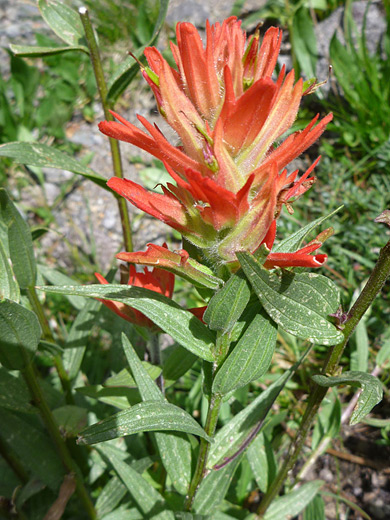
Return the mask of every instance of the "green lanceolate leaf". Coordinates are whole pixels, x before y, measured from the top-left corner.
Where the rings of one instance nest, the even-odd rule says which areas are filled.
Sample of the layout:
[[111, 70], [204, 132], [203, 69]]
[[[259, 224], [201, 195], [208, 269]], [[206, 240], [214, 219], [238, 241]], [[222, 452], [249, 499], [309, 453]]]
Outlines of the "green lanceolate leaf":
[[249, 447], [247, 451], [247, 456], [252, 472], [257, 484], [262, 492], [265, 493], [277, 474], [277, 464], [275, 455], [271, 444], [263, 433], [261, 432]]
[[58, 0], [38, 0], [38, 4], [41, 14], [45, 21], [56, 34], [60, 38], [68, 44], [73, 46], [77, 46], [84, 35], [84, 31], [80, 17], [77, 12], [72, 9], [62, 1]]
[[36, 278], [36, 268], [31, 233], [27, 224], [20, 214], [4, 189], [0, 189], [0, 220], [7, 229], [9, 254], [15, 276], [20, 288], [24, 289], [35, 284]]
[[212, 330], [216, 330], [224, 332], [229, 332], [241, 315], [249, 301], [251, 291], [250, 286], [242, 270], [230, 277], [223, 287], [211, 299], [208, 305], [203, 318]]
[[106, 186], [107, 179], [101, 176], [88, 167], [83, 165], [72, 157], [50, 146], [44, 144], [31, 142], [11, 142], [0, 146], [0, 156], [13, 158], [17, 162], [23, 164], [41, 167], [49, 167], [69, 171], [84, 176], [99, 186], [111, 192], [111, 190]]
[[197, 513], [206, 515], [214, 513], [223, 500], [236, 470], [241, 461], [242, 456], [238, 457], [231, 463], [219, 471], [213, 470], [203, 479], [196, 494], [192, 509]]
[[5, 248], [2, 241], [0, 239], [0, 300], [5, 298], [19, 303], [20, 297], [20, 292], [19, 287], [12, 269], [12, 265], [8, 256]]
[[115, 476], [110, 479], [104, 487], [100, 493], [96, 501], [96, 511], [99, 518], [102, 518], [110, 513], [116, 508], [128, 491], [126, 487], [119, 478]]
[[56, 293], [120, 301], [140, 311], [165, 332], [169, 334], [184, 347], [204, 360], [213, 361], [211, 349], [215, 342], [214, 334], [198, 319], [190, 313], [168, 298], [155, 292], [143, 288], [118, 285], [89, 285], [87, 286], [55, 286], [39, 287], [40, 290]]
[[344, 338], [343, 334], [325, 318], [330, 314], [335, 313], [339, 305], [339, 293], [332, 281], [323, 276], [313, 273], [296, 274], [286, 271], [279, 273], [272, 273], [262, 268], [251, 254], [242, 252], [237, 255], [247, 277], [264, 308], [272, 319], [288, 332], [295, 336], [317, 343], [325, 345], [332, 345], [340, 343]]
[[150, 484], [134, 469], [119, 457], [116, 450], [106, 444], [105, 446], [99, 446], [98, 451], [109, 461], [120, 478], [130, 493], [137, 505], [144, 515], [144, 518], [152, 518], [155, 520], [174, 520], [174, 516], [173, 512], [167, 510], [167, 507], [162, 496], [156, 491], [154, 487]]
[[[191, 476], [191, 448], [189, 440], [184, 434], [170, 433], [155, 433], [155, 437], [162, 462], [176, 490], [183, 495], [185, 495], [189, 487]], [[156, 400], [165, 403], [165, 399], [162, 393], [143, 366], [141, 361], [135, 351], [127, 337], [122, 333], [122, 342], [126, 357], [132, 372], [143, 401]]]
[[[133, 58], [127, 58], [114, 74], [108, 84], [108, 91], [107, 100], [112, 106], [118, 98], [138, 73], [139, 71], [139, 65], [135, 62]], [[142, 58], [142, 55], [145, 48], [149, 46], [153, 46], [157, 39], [165, 19], [168, 7], [169, 0], [160, 0], [160, 8], [158, 18], [156, 22], [151, 40], [144, 46], [136, 50], [134, 54], [138, 59]]]
[[43, 57], [55, 55], [64, 53], [72, 51], [80, 51], [88, 53], [88, 48], [84, 46], [55, 46], [51, 47], [37, 46], [31, 46], [10, 44], [10, 48], [12, 52], [15, 56], [24, 57]]
[[[106, 515], [112, 512], [118, 505], [126, 494], [127, 493], [127, 489], [120, 479], [116, 475], [109, 480], [100, 493], [97, 499], [96, 504], [96, 510], [99, 518], [102, 518]], [[126, 517], [123, 518], [126, 520]]]
[[253, 432], [264, 419], [275, 400], [284, 387], [286, 383], [292, 375], [296, 367], [293, 367], [287, 371], [275, 382], [263, 392], [250, 404], [228, 422], [222, 429], [218, 431], [210, 448], [208, 463], [209, 468], [225, 463], [233, 456], [237, 453], [248, 440]]
[[274, 500], [267, 511], [264, 516], [264, 520], [287, 520], [299, 514], [313, 499], [317, 494], [324, 482], [320, 480], [314, 480], [303, 485], [298, 489], [282, 497], [280, 497]]
[[306, 507], [303, 514], [303, 520], [326, 520], [325, 511], [325, 504], [323, 499], [320, 495], [316, 495], [314, 498]]
[[362, 391], [359, 397], [358, 402], [351, 417], [350, 424], [353, 425], [359, 422], [371, 411], [373, 407], [381, 401], [383, 396], [383, 391], [381, 382], [373, 375], [357, 371], [348, 371], [339, 376], [330, 377], [322, 375], [311, 376], [314, 382], [323, 387], [332, 387], [344, 384], [361, 387]]
[[164, 403], [160, 401], [148, 401], [139, 403], [128, 410], [124, 410], [93, 425], [87, 428], [81, 432], [78, 442], [82, 444], [93, 444], [145, 431], [176, 431], [190, 433], [204, 438], [210, 442], [210, 439], [202, 428], [187, 412], [172, 404]]
[[41, 330], [38, 319], [34, 313], [15, 302], [8, 300], [4, 300], [0, 302], [0, 362], [7, 368], [13, 370], [20, 370], [26, 367], [34, 355], [39, 343], [41, 334]]
[[230, 391], [243, 386], [261, 377], [268, 370], [275, 349], [277, 334], [277, 326], [261, 308], [259, 315], [257, 314], [237, 344], [219, 369], [214, 380], [212, 390], [213, 392], [225, 395]]
[[272, 252], [277, 253], [284, 253], [293, 252], [299, 249], [302, 244], [303, 240], [307, 237], [310, 232], [321, 224], [328, 219], [334, 215], [344, 207], [342, 205], [325, 217], [321, 217], [310, 223], [283, 240], [272, 248]]

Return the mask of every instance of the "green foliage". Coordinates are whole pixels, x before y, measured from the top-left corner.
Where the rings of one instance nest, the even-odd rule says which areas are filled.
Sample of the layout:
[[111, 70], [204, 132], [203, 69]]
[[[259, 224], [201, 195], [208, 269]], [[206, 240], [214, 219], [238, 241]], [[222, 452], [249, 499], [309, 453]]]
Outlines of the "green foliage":
[[[345, 44], [341, 43], [337, 34], [333, 36], [330, 47], [330, 58], [341, 96], [336, 105], [335, 99], [329, 103], [335, 114], [334, 127], [342, 139], [342, 143], [351, 148], [357, 148], [361, 155], [377, 148], [376, 153], [388, 142], [390, 130], [390, 88], [388, 80], [390, 73], [390, 17], [387, 15], [387, 31], [379, 43], [377, 51], [373, 54], [368, 52], [366, 40], [366, 17], [364, 21], [362, 31], [358, 34], [352, 14], [350, 1], [344, 15], [344, 32]], [[366, 16], [370, 5], [367, 4]]]
[[320, 386], [331, 387], [342, 384], [347, 384], [360, 386], [362, 389], [359, 399], [351, 418], [350, 423], [355, 424], [359, 422], [371, 411], [373, 407], [381, 401], [383, 396], [383, 390], [380, 381], [372, 375], [364, 372], [353, 371], [345, 372], [340, 376], [329, 377], [320, 375], [316, 375], [311, 378]]
[[[302, 402], [312, 389], [311, 378], [324, 388], [335, 387], [330, 399], [322, 404], [310, 442], [314, 450], [340, 433], [342, 405], [349, 400], [349, 386], [363, 388], [351, 420], [381, 429], [381, 444], [389, 444], [389, 419], [365, 416], [382, 397], [382, 383], [367, 373], [375, 366], [389, 367], [389, 338], [382, 315], [386, 303], [377, 303], [356, 329], [355, 340], [344, 353], [341, 364], [353, 370], [337, 376], [316, 375], [331, 346], [343, 340], [342, 332], [327, 317], [337, 311], [341, 291], [344, 310], [352, 303], [354, 288], [366, 279], [384, 242], [384, 231], [366, 217], [376, 217], [389, 202], [390, 182], [379, 171], [389, 165], [387, 116], [388, 86], [384, 84], [388, 65], [378, 61], [379, 52], [389, 54], [388, 34], [374, 58], [368, 57], [363, 36], [353, 40], [353, 23], [347, 15], [346, 46], [334, 38], [331, 51], [342, 97], [333, 101], [340, 121], [332, 126], [337, 138], [330, 137], [323, 146], [331, 161], [323, 160], [316, 205], [298, 200], [294, 205], [295, 215], [282, 218], [273, 252], [294, 252], [328, 219], [337, 232], [328, 245], [330, 274], [340, 286], [321, 275], [298, 270], [269, 272], [262, 268], [262, 250], [253, 257], [239, 253], [242, 268], [233, 275], [222, 269], [217, 273], [205, 266], [200, 279], [177, 270], [183, 277], [176, 302], [147, 289], [119, 285], [80, 285], [92, 268], [80, 262], [78, 280], [40, 261], [37, 272], [30, 228], [3, 189], [0, 194], [0, 408], [1, 431], [0, 490], [21, 518], [43, 519], [58, 496], [65, 471], [51, 430], [38, 419], [39, 401], [32, 393], [25, 371], [32, 365], [50, 415], [78, 465], [75, 473], [93, 497], [99, 520], [126, 520], [147, 518], [195, 520], [253, 519], [252, 497], [270, 490], [287, 447], [286, 427], [294, 430], [302, 415]], [[91, 106], [96, 90], [82, 26], [71, 2], [40, 0], [42, 16], [62, 43], [38, 34], [36, 47], [12, 45], [11, 75], [0, 82], [0, 156], [35, 168], [50, 167], [69, 170], [105, 188], [105, 179], [73, 158], [63, 128], [78, 109], [87, 117], [94, 116]], [[167, 1], [89, 2], [105, 59], [109, 41], [140, 56], [145, 45], [153, 45], [164, 23]], [[316, 46], [312, 14], [321, 19], [337, 7], [339, 1], [271, 1], [244, 22], [278, 17], [289, 30], [296, 68], [313, 77], [316, 64]], [[263, 518], [275, 520], [301, 514], [305, 520], [325, 519], [320, 480], [293, 487], [287, 485], [281, 498], [275, 499]], [[157, 341], [110, 312], [98, 300], [109, 298], [140, 311], [175, 342], [159, 335], [164, 346], [160, 360], [154, 358]], [[110, 69], [109, 100], [114, 103], [139, 70], [131, 58]], [[201, 450], [208, 452], [207, 469], [192, 506], [193, 513], [185, 512], [185, 499]], [[147, 188], [154, 189], [157, 182], [165, 182], [160, 163], [140, 172]], [[78, 492], [65, 505], [64, 520], [84, 517]], [[46, 310], [40, 315], [39, 302], [32, 306], [31, 287], [43, 277], [50, 284], [39, 297]], [[185, 310], [194, 302], [208, 304], [203, 323]], [[223, 396], [218, 418], [206, 414], [215, 397]], [[302, 352], [308, 339], [325, 346], [316, 346], [303, 364]], [[43, 58], [38, 68], [34, 67], [20, 57]], [[340, 144], [353, 144], [352, 157], [346, 157]], [[372, 91], [373, 111], [368, 113], [365, 95]], [[53, 136], [62, 150], [46, 145], [48, 135]], [[41, 326], [45, 327], [45, 312], [51, 323], [41, 342]], [[211, 443], [210, 422], [217, 428]], [[188, 281], [200, 287], [196, 296]], [[236, 1], [236, 12], [244, 5]]]

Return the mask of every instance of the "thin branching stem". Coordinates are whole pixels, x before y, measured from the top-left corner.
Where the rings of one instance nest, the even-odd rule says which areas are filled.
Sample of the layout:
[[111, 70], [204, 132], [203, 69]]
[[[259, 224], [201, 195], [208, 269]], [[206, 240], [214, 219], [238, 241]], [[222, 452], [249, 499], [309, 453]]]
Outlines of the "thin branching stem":
[[[85, 35], [90, 53], [90, 57], [101, 102], [106, 120], [113, 121], [114, 119], [110, 112], [110, 108], [107, 99], [108, 90], [104, 75], [100, 54], [88, 11], [85, 7], [80, 7], [79, 13], [84, 29]], [[115, 196], [117, 200], [119, 209], [123, 235], [125, 249], [129, 252], [133, 251], [132, 233], [131, 224], [126, 201], [123, 197]], [[110, 147], [112, 159], [114, 175], [119, 178], [123, 178], [123, 170], [119, 142], [115, 139], [109, 138]]]

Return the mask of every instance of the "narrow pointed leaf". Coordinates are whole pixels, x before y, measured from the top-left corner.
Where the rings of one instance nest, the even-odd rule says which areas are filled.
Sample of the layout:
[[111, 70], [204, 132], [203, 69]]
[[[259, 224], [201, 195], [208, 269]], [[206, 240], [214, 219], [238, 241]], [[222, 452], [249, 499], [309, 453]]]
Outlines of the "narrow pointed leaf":
[[166, 510], [167, 507], [162, 496], [134, 469], [120, 458], [112, 447], [106, 445], [97, 448], [102, 455], [109, 460], [115, 471], [124, 483], [130, 494], [146, 518], [157, 520], [174, 520], [174, 516], [173, 512]]
[[140, 311], [164, 331], [169, 334], [184, 347], [201, 358], [209, 361], [213, 361], [211, 349], [215, 341], [214, 335], [200, 320], [168, 298], [153, 291], [137, 287], [126, 287], [122, 285], [89, 285], [87, 286], [53, 286], [39, 287], [40, 290], [60, 294], [67, 294], [120, 301]]
[[110, 513], [101, 517], [99, 515], [99, 520], [144, 520], [144, 516], [142, 514], [136, 507], [129, 509], [128, 510], [127, 506], [121, 506]]
[[175, 405], [158, 401], [148, 401], [139, 403], [131, 408], [120, 412], [97, 423], [87, 428], [81, 432], [78, 442], [81, 444], [93, 444], [145, 431], [176, 431], [190, 433], [204, 438], [209, 441], [211, 440], [200, 425], [186, 412]]
[[277, 326], [268, 316], [262, 309], [255, 317], [237, 344], [227, 358], [217, 373], [213, 383], [213, 392], [225, 395], [230, 391], [243, 386], [259, 378], [266, 373], [270, 365], [275, 348], [277, 335]]
[[293, 367], [287, 371], [276, 381], [263, 392], [250, 404], [228, 422], [223, 428], [218, 431], [210, 448], [208, 463], [209, 468], [221, 463], [237, 452], [260, 422], [265, 418], [270, 408], [283, 388], [294, 372], [296, 367]]
[[0, 189], [0, 219], [7, 230], [8, 238], [9, 257], [12, 263], [13, 271], [20, 288], [24, 289], [35, 284], [36, 278], [36, 267], [32, 242], [31, 232], [27, 224], [24, 220], [4, 189]]
[[74, 379], [78, 374], [85, 352], [87, 343], [96, 319], [96, 314], [101, 304], [99, 301], [90, 300], [86, 302], [83, 309], [77, 315], [72, 325], [66, 340], [66, 346], [63, 358], [64, 367], [67, 372], [70, 379]]
[[84, 30], [78, 13], [63, 2], [59, 0], [38, 0], [38, 4], [41, 14], [45, 21], [56, 34], [60, 38], [68, 44], [77, 46], [79, 42], [84, 36]]
[[7, 368], [11, 370], [20, 370], [26, 367], [32, 359], [40, 341], [41, 331], [40, 325], [35, 313], [12, 301], [8, 300], [4, 300], [0, 302], [0, 362]]
[[[183, 495], [185, 495], [189, 487], [191, 476], [191, 448], [189, 440], [184, 434], [172, 433], [155, 433], [155, 437], [162, 462], [176, 490]], [[122, 342], [126, 357], [133, 374], [143, 401], [156, 400], [165, 403], [165, 398], [142, 364], [130, 342], [126, 336], [122, 333]]]
[[64, 53], [72, 51], [81, 51], [89, 54], [88, 48], [84, 46], [55, 46], [51, 47], [45, 46], [34, 46], [20, 45], [10, 44], [10, 48], [12, 52], [15, 56], [24, 57], [42, 57], [55, 55]]
[[99, 518], [103, 517], [108, 514], [116, 508], [127, 493], [127, 488], [116, 475], [109, 480], [100, 493], [97, 499], [95, 507]]
[[197, 513], [206, 515], [214, 513], [224, 499], [235, 472], [243, 457], [237, 457], [236, 459], [221, 470], [211, 470], [209, 474], [203, 479], [196, 494], [192, 509]]
[[7, 252], [4, 246], [2, 241], [0, 239], [0, 300], [5, 298], [19, 303], [20, 297], [20, 292], [19, 287], [14, 274], [10, 260], [8, 257]]
[[[127, 58], [114, 74], [108, 84], [108, 89], [107, 100], [112, 106], [118, 98], [123, 92], [134, 78], [139, 72], [139, 65], [135, 63], [133, 58]], [[169, 0], [160, 0], [160, 8], [158, 18], [156, 22], [151, 40], [144, 46], [136, 50], [134, 53], [138, 59], [142, 59], [144, 49], [149, 46], [153, 46], [157, 39], [165, 20], [168, 7]]]
[[371, 411], [373, 407], [381, 401], [383, 397], [383, 390], [382, 385], [378, 378], [368, 373], [356, 371], [348, 371], [339, 376], [330, 377], [322, 375], [311, 376], [314, 382], [323, 387], [332, 387], [344, 384], [355, 386], [360, 386], [362, 390], [355, 408], [350, 420], [351, 425], [357, 424], [359, 422]]
[[299, 514], [313, 499], [316, 496], [323, 484], [323, 481], [319, 480], [314, 480], [303, 485], [298, 489], [282, 497], [280, 497], [274, 500], [267, 511], [264, 516], [264, 520], [287, 520]]
[[316, 495], [314, 498], [306, 507], [303, 514], [303, 520], [326, 520], [325, 511], [325, 504], [323, 499], [320, 495]]
[[219, 330], [225, 332], [229, 332], [241, 315], [249, 301], [251, 292], [250, 285], [241, 269], [236, 274], [232, 275], [222, 288], [212, 297], [208, 305], [203, 318], [212, 330]]
[[273, 253], [286, 253], [293, 252], [297, 250], [301, 247], [303, 241], [313, 229], [314, 229], [341, 210], [345, 206], [340, 206], [335, 210], [328, 215], [317, 219], [297, 231], [273, 247], [272, 250]]
[[325, 318], [330, 314], [335, 313], [339, 305], [339, 293], [332, 281], [323, 276], [313, 273], [294, 274], [286, 270], [281, 273], [272, 273], [262, 268], [251, 254], [242, 252], [237, 255], [247, 277], [264, 308], [272, 319], [288, 332], [295, 336], [317, 343], [325, 345], [334, 345], [343, 341], [344, 335], [331, 323]]
[[57, 169], [69, 171], [84, 176], [99, 186], [111, 192], [107, 185], [107, 179], [101, 176], [88, 167], [83, 165], [72, 157], [50, 146], [44, 144], [31, 142], [11, 142], [0, 146], [0, 156], [13, 158], [17, 162], [23, 164], [41, 167], [49, 167]]

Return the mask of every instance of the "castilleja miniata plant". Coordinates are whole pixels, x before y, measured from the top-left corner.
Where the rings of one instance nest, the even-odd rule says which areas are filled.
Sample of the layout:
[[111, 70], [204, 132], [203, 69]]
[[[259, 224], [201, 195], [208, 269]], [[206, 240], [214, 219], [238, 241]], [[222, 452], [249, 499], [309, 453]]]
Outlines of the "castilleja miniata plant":
[[[206, 27], [205, 43], [192, 23], [178, 23], [169, 63], [155, 47], [145, 48], [145, 65], [139, 60], [140, 72], [154, 93], [159, 113], [177, 135], [171, 143], [156, 126], [139, 116], [137, 126], [108, 109], [108, 100], [118, 99], [120, 87], [128, 80], [128, 69], [107, 87], [92, 26], [86, 8], [80, 8], [73, 40], [69, 35], [77, 14], [55, 0], [39, 3], [45, 18], [58, 34], [65, 30], [66, 51], [78, 49], [90, 54], [106, 118], [98, 127], [109, 138], [115, 175], [107, 182], [119, 206], [125, 249], [118, 254], [122, 283], [111, 283], [114, 273], [96, 275], [99, 284], [39, 287], [46, 292], [71, 295], [70, 302], [78, 307], [91, 297], [68, 332], [61, 324], [52, 332], [35, 289], [37, 272], [29, 229], [4, 190], [0, 190], [0, 298], [0, 370], [12, 370], [12, 385], [20, 384], [13, 371], [20, 371], [26, 383], [11, 403], [21, 415], [37, 406], [61, 460], [58, 482], [67, 474], [59, 491], [43, 470], [38, 474], [53, 505], [45, 518], [60, 511], [75, 489], [90, 519], [143, 518], [166, 520], [285, 519], [299, 515], [307, 507], [321, 513], [321, 480], [304, 482], [305, 467], [298, 473], [293, 471], [329, 388], [341, 385], [361, 386], [355, 409], [349, 411], [351, 425], [361, 421], [382, 398], [381, 382], [368, 372], [342, 370], [339, 364], [345, 347], [357, 324], [380, 290], [390, 272], [390, 243], [383, 248], [368, 282], [350, 310], [341, 308], [338, 287], [325, 274], [327, 255], [319, 250], [334, 231], [323, 224], [334, 214], [322, 216], [284, 237], [277, 223], [290, 218], [296, 200], [313, 187], [319, 157], [303, 171], [295, 170], [290, 163], [317, 141], [333, 117], [316, 115], [302, 131], [292, 131], [303, 95], [311, 94], [319, 85], [313, 80], [306, 85], [283, 67], [276, 73], [282, 31], [273, 27], [261, 34], [258, 29], [248, 38], [236, 17]], [[125, 141], [162, 161], [171, 179], [160, 192], [150, 191], [123, 176], [118, 141]], [[112, 319], [111, 335], [116, 366], [102, 386], [89, 381], [81, 366], [91, 325]], [[142, 251], [133, 251], [130, 222], [125, 200], [182, 234], [181, 245], [146, 244]], [[37, 380], [33, 357], [38, 347], [53, 358], [66, 401], [54, 415]], [[69, 170], [82, 174], [106, 189], [105, 179], [56, 151], [43, 158], [45, 147], [38, 143], [10, 143], [25, 152], [21, 160], [39, 166], [55, 163], [60, 169], [71, 160]], [[2, 435], [0, 448], [23, 483], [30, 482], [30, 464], [27, 475], [5, 443], [14, 435]], [[341, 408], [335, 390], [332, 396], [335, 406], [321, 424], [321, 432]], [[63, 435], [76, 435], [79, 446], [70, 451]], [[40, 424], [31, 418], [25, 423], [34, 428], [36, 439], [42, 434]], [[94, 366], [107, 341], [86, 360]], [[21, 305], [19, 286], [29, 296], [30, 308]], [[327, 432], [309, 463], [326, 448]], [[332, 264], [332, 243], [329, 239], [329, 272], [337, 274]], [[28, 387], [33, 400], [19, 404]], [[39, 47], [39, 52], [56, 53], [62, 50]], [[282, 403], [293, 402], [286, 413], [280, 412]], [[91, 485], [98, 499], [95, 505], [88, 490]], [[180, 278], [180, 296], [173, 285]], [[184, 293], [191, 305], [181, 305]], [[93, 377], [108, 370], [93, 369]], [[6, 244], [2, 243], [4, 229], [8, 231]], [[118, 329], [124, 331], [118, 348]], [[41, 326], [46, 341], [40, 344]], [[80, 464], [72, 459], [80, 453]]]

